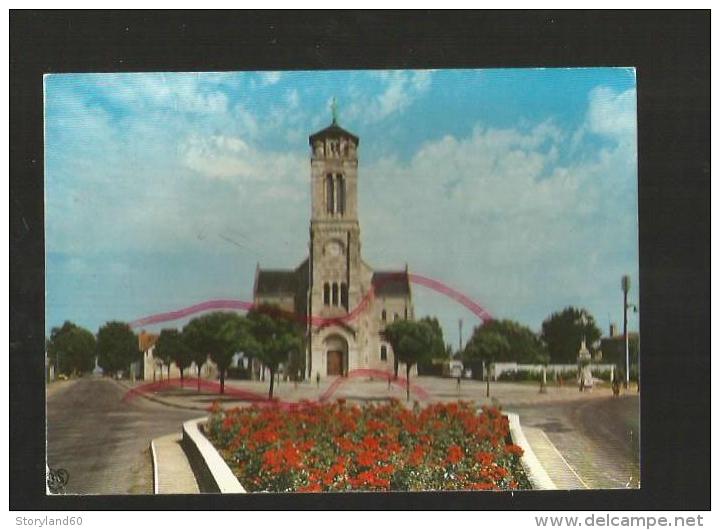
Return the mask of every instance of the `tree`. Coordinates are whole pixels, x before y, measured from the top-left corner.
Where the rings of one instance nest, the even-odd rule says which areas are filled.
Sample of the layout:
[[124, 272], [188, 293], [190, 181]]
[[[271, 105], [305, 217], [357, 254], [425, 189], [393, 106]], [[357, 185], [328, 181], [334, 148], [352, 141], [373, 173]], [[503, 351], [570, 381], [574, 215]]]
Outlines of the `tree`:
[[169, 381], [171, 363], [174, 361], [180, 372], [181, 387], [184, 381], [184, 370], [192, 363], [191, 351], [186, 342], [181, 332], [176, 329], [163, 329], [160, 334], [156, 343], [154, 352], [155, 356], [160, 357], [167, 366]]
[[76, 372], [81, 374], [93, 370], [96, 351], [96, 341], [94, 335], [89, 331], [66, 320], [62, 327], [53, 327], [50, 337], [46, 342], [49, 359], [53, 362], [58, 373], [62, 370], [67, 373]]
[[251, 309], [247, 316], [250, 323], [250, 338], [245, 345], [252, 355], [260, 359], [270, 372], [269, 398], [273, 399], [274, 383], [274, 377], [280, 363], [288, 360], [289, 356], [301, 354], [304, 348], [304, 336], [302, 328], [293, 320], [289, 318], [277, 308], [273, 306], [265, 305]]
[[[429, 328], [432, 333], [442, 342], [444, 342], [442, 328], [437, 318], [427, 316], [422, 318], [419, 322], [424, 322]], [[400, 359], [397, 354], [393, 354], [393, 363], [394, 379], [398, 378], [399, 364]], [[426, 359], [422, 359], [422, 361], [431, 361], [435, 357], [441, 357], [446, 354], [446, 350], [444, 348], [442, 353], [436, 352], [430, 357]], [[394, 321], [391, 325], [395, 323], [400, 321]]]
[[[224, 387], [226, 371], [230, 364], [235, 351], [235, 343], [231, 331], [243, 317], [234, 313], [220, 312], [214, 312], [194, 319], [183, 329], [187, 337], [187, 342], [193, 351], [192, 358], [198, 363], [198, 371], [205, 360], [208, 354], [218, 367], [220, 378], [220, 393], [224, 395]], [[198, 380], [198, 389], [200, 382]]]
[[434, 326], [431, 319], [423, 319], [419, 321], [398, 320], [387, 326], [384, 333], [388, 341], [392, 346], [395, 359], [404, 363], [406, 367], [407, 393], [407, 401], [410, 397], [410, 371], [412, 366], [419, 362], [444, 355], [445, 347], [442, 337], [442, 332], [438, 325]]
[[596, 325], [595, 320], [587, 310], [573, 307], [568, 307], [561, 311], [551, 314], [542, 324], [542, 330], [541, 337], [547, 346], [551, 360], [555, 363], [576, 363], [582, 339], [584, 336], [588, 345], [595, 343], [600, 337], [601, 333]]
[[189, 351], [189, 357], [196, 365], [198, 373], [197, 380], [197, 391], [200, 392], [201, 382], [201, 371], [202, 367], [207, 361], [209, 351], [206, 347], [205, 338], [204, 321], [199, 318], [194, 318], [182, 329], [182, 338]]
[[466, 345], [463, 354], [463, 360], [470, 362], [482, 362], [486, 377], [487, 386], [486, 389], [486, 396], [490, 397], [490, 365], [500, 360], [507, 358], [510, 351], [510, 345], [507, 339], [499, 333], [485, 324], [481, 326], [476, 327], [471, 338]]
[[493, 331], [505, 338], [508, 343], [508, 349], [506, 353], [506, 357], [501, 359], [495, 359], [495, 362], [504, 361], [514, 361], [520, 363], [534, 364], [547, 362], [547, 350], [545, 345], [539, 337], [529, 328], [515, 321], [509, 320], [491, 320], [482, 324], [483, 329], [487, 331]]
[[142, 354], [139, 348], [137, 336], [132, 331], [130, 327], [127, 323], [113, 321], [107, 323], [99, 329], [97, 336], [97, 344], [98, 364], [107, 372], [115, 372], [129, 369], [130, 364], [141, 358]]

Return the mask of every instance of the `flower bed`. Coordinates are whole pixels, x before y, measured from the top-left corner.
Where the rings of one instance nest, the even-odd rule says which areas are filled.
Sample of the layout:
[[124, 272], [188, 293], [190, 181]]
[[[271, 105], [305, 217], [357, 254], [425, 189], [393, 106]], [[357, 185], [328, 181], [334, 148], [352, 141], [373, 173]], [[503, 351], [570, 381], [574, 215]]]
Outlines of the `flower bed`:
[[206, 435], [220, 452], [245, 488], [251, 492], [389, 491], [450, 490], [495, 490], [526, 489], [530, 486], [520, 464], [521, 448], [510, 443], [508, 420], [496, 408], [484, 408], [479, 415], [471, 403], [432, 404], [424, 408], [407, 409], [396, 401], [381, 405], [349, 405], [340, 400], [332, 404], [305, 403], [293, 408], [255, 406], [224, 411], [215, 404], [206, 428]]

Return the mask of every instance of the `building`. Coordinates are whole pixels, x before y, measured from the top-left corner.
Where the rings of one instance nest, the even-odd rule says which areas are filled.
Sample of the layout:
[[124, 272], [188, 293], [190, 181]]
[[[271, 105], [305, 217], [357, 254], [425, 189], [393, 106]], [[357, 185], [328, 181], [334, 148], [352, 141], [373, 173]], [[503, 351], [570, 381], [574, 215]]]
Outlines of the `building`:
[[[136, 362], [131, 365], [131, 378], [133, 374], [136, 379], [155, 382], [164, 380], [180, 378], [180, 370], [174, 362], [171, 362], [168, 375], [168, 366], [162, 360], [154, 356], [155, 346], [160, 334], [150, 333], [143, 329], [138, 335], [138, 343], [139, 349], [142, 354], [142, 360]], [[208, 356], [207, 362], [202, 367], [201, 377], [207, 379], [215, 378], [217, 374], [217, 367]], [[193, 362], [185, 371], [184, 375], [187, 377], [198, 377], [198, 372], [197, 365]]]
[[340, 127], [334, 117], [331, 125], [309, 137], [311, 152], [311, 214], [309, 230], [309, 256], [294, 269], [286, 270], [256, 269], [253, 293], [254, 304], [272, 304], [298, 315], [307, 326], [306, 377], [311, 378], [347, 374], [349, 370], [367, 368], [387, 371], [393, 368], [392, 346], [384, 340], [383, 331], [386, 325], [396, 319], [414, 319], [414, 312], [407, 265], [401, 270], [377, 271], [363, 261], [361, 254], [361, 234], [358, 216], [358, 137]]

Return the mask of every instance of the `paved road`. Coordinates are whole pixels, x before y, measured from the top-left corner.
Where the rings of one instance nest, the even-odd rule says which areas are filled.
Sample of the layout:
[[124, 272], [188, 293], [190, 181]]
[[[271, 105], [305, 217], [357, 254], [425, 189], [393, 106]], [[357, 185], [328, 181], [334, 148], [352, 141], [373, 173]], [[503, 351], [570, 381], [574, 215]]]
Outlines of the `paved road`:
[[65, 468], [69, 473], [69, 481], [66, 487], [67, 493], [91, 494], [152, 494], [152, 468], [149, 444], [153, 438], [179, 430], [183, 421], [203, 415], [196, 411], [175, 409], [154, 403], [139, 397], [127, 403], [122, 401], [125, 390], [115, 382], [107, 379], [87, 377], [47, 395], [47, 451], [48, 465], [52, 468]]
[[639, 487], [640, 474], [639, 423], [639, 396], [630, 394], [618, 398], [606, 397], [583, 401], [550, 403], [507, 408], [520, 414], [521, 425], [539, 428], [543, 431], [588, 488], [601, 489]]

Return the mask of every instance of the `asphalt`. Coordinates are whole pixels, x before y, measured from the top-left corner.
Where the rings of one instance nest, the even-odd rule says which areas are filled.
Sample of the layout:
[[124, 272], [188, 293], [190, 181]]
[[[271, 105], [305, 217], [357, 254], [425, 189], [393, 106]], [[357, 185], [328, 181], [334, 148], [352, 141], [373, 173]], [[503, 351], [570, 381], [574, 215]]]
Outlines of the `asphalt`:
[[[550, 441], [570, 469], [568, 476], [572, 487], [580, 487], [575, 483], [579, 481], [582, 487], [595, 489], [636, 488], [640, 487], [639, 398], [637, 394], [629, 394], [618, 397], [599, 397], [595, 399], [569, 402], [556, 402], [539, 405], [516, 406], [508, 409], [519, 414], [521, 424], [526, 433], [541, 430], [540, 436]], [[563, 465], [549, 458], [544, 465], [552, 476], [553, 467]], [[529, 435], [530, 444], [534, 445]]]
[[77, 380], [73, 384], [49, 388], [47, 399], [47, 458], [49, 467], [67, 469], [70, 478], [64, 490], [68, 494], [153, 494], [152, 465], [149, 447], [151, 439], [174, 432], [180, 432], [181, 423], [198, 416], [197, 411], [170, 408], [144, 399], [122, 401], [127, 389], [110, 379], [89, 377]]

